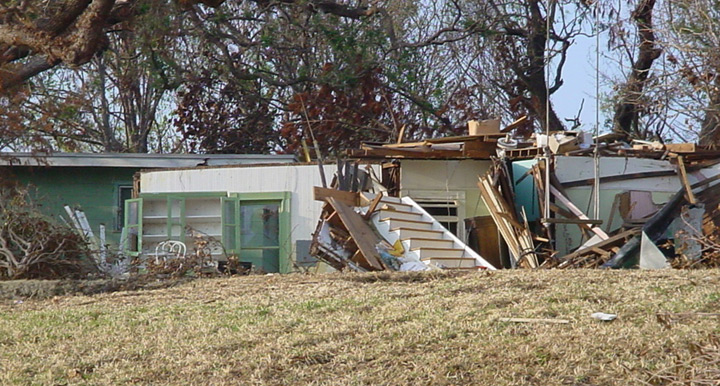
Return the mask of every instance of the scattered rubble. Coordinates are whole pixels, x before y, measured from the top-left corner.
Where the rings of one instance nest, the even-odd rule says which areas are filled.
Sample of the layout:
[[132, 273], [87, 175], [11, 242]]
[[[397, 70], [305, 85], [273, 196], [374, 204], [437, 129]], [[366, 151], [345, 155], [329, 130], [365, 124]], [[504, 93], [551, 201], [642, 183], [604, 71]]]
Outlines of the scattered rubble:
[[[438, 160], [459, 159], [490, 160], [488, 171], [478, 171], [480, 196], [495, 224], [510, 258], [490, 264], [480, 256], [469, 256], [434, 258], [426, 254], [414, 254], [416, 262], [428, 269], [442, 268], [491, 269], [499, 268], [558, 269], [581, 268], [681, 268], [714, 267], [720, 265], [720, 242], [717, 231], [720, 220], [720, 151], [688, 143], [673, 144], [632, 140], [623, 135], [612, 133], [595, 137], [581, 131], [534, 134], [530, 137], [513, 137], [511, 133], [518, 123], [502, 128], [470, 122], [470, 133], [474, 135], [429, 139], [406, 143], [368, 143], [347, 152], [349, 158], [382, 161], [384, 178], [372, 185], [382, 190], [325, 189], [316, 191], [316, 199], [325, 201], [325, 209], [313, 239], [313, 254], [337, 269], [368, 270], [398, 270], [408, 253], [388, 253], [382, 251], [420, 248], [416, 241], [412, 243], [404, 236], [394, 239], [378, 229], [379, 221], [390, 219], [383, 215], [373, 217], [376, 212], [403, 211], [392, 204], [413, 206], [410, 198], [388, 198], [400, 192], [399, 177], [400, 164], [406, 159]], [[422, 232], [408, 213], [403, 224], [391, 225], [392, 230]], [[444, 235], [453, 242], [441, 248], [460, 249], [467, 246], [452, 235]], [[429, 226], [424, 233], [446, 230]], [[462, 257], [468, 258], [467, 263], [458, 263]], [[453, 261], [449, 267], [443, 261]], [[376, 247], [385, 243], [385, 249]]]

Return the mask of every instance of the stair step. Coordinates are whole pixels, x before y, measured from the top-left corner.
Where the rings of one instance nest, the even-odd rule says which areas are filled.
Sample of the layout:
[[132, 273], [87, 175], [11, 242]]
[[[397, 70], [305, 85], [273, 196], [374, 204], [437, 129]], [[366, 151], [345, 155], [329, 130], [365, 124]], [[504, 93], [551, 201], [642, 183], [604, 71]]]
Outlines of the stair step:
[[429, 248], [426, 247], [422, 248], [415, 248], [411, 250], [417, 254], [420, 259], [434, 257], [459, 258], [467, 256], [467, 252], [463, 249], [457, 248]]
[[402, 239], [403, 242], [407, 242], [409, 245], [408, 249], [421, 248], [427, 247], [430, 248], [452, 248], [454, 245], [454, 241], [449, 239], [439, 239], [417, 238]]
[[390, 231], [398, 231], [400, 239], [405, 239], [417, 237], [417, 238], [438, 239], [442, 239], [443, 237], [444, 231], [439, 230], [411, 228], [409, 227], [398, 227], [396, 228], [391, 228]]
[[[388, 196], [387, 195], [383, 195], [381, 199], [381, 203], [395, 204], [406, 205], [410, 205], [404, 203], [401, 198]], [[369, 201], [373, 201], [377, 196], [378, 195], [367, 193], [363, 193], [364, 197]]]
[[380, 212], [380, 218], [382, 219], [389, 218], [393, 219], [410, 220], [418, 220], [422, 219], [422, 213], [406, 211], [399, 210], [381, 209]]
[[477, 265], [475, 258], [458, 258], [436, 257], [430, 257], [428, 258], [422, 258], [421, 261], [428, 263], [435, 263], [436, 265], [450, 269], [457, 268], [475, 268]]
[[394, 229], [396, 228], [403, 227], [419, 229], [432, 229], [433, 224], [429, 221], [415, 220], [409, 220], [386, 218], [384, 218], [379, 221], [387, 222], [390, 229]]
[[404, 204], [401, 199], [401, 198], [384, 195], [383, 196], [380, 202], [397, 203]]
[[377, 208], [379, 210], [394, 210], [399, 211], [414, 212], [413, 208], [411, 205], [400, 203], [389, 203], [382, 201], [380, 202]]

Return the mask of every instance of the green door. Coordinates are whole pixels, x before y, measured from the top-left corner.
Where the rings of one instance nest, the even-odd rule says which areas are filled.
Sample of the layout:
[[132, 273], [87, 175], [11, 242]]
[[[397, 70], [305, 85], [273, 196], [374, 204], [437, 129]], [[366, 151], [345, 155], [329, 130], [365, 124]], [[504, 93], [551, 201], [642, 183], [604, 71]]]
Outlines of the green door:
[[129, 256], [138, 256], [141, 251], [142, 245], [142, 209], [143, 201], [142, 197], [137, 199], [130, 199], [125, 201], [125, 231], [126, 239], [123, 248], [125, 254]]
[[280, 211], [282, 204], [282, 200], [240, 200], [239, 205], [238, 227], [240, 232], [239, 237], [239, 247], [238, 256], [240, 261], [251, 262], [255, 267], [260, 268], [266, 272], [280, 272]]

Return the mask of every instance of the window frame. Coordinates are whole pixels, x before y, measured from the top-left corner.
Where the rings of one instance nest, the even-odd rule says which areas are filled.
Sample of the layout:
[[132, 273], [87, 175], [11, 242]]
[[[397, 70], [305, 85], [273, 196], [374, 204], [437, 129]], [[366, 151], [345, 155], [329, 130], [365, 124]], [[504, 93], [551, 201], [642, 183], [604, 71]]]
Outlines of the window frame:
[[[125, 200], [133, 199], [132, 194], [134, 187], [132, 181], [122, 181], [114, 183], [114, 205], [115, 209], [114, 224], [112, 231], [115, 232], [121, 232], [124, 226], [125, 222]], [[129, 189], [131, 193], [128, 199], [123, 200], [122, 193], [123, 189]]]
[[[259, 192], [257, 193], [229, 193], [228, 198], [237, 199], [238, 204], [235, 207], [236, 214], [235, 223], [235, 239], [237, 243], [235, 253], [238, 254], [242, 251], [241, 237], [240, 210], [242, 202], [263, 201], [280, 201], [278, 212], [278, 239], [279, 257], [278, 266], [280, 273], [287, 273], [292, 271], [292, 260], [291, 255], [292, 249], [291, 226], [291, 207], [290, 207], [292, 192]], [[225, 239], [225, 234], [223, 233], [223, 244]], [[226, 231], [223, 226], [223, 232]]]

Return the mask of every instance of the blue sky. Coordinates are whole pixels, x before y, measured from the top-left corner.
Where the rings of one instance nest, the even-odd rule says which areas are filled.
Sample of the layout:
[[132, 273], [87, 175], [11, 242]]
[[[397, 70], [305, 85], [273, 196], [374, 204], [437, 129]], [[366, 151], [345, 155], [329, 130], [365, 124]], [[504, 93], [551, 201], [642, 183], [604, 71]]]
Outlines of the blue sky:
[[[584, 98], [584, 105], [580, 116], [583, 130], [593, 130], [596, 122], [596, 76], [595, 61], [596, 49], [595, 37], [578, 36], [569, 51], [563, 74], [564, 84], [552, 97], [553, 104], [560, 119], [575, 118]], [[605, 131], [602, 124], [604, 118], [602, 113], [600, 117], [601, 122], [600, 131]], [[601, 68], [603, 62], [601, 54]], [[569, 129], [572, 124], [567, 124]]]

